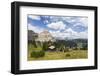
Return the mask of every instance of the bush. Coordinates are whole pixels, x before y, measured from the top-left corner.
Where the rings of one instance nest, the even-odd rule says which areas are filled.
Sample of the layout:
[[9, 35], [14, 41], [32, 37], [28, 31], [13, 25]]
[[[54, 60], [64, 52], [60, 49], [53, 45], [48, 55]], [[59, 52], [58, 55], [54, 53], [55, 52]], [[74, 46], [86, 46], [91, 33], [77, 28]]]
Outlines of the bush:
[[85, 47], [81, 48], [79, 49], [81, 50], [87, 50], [87, 48]]
[[78, 50], [78, 48], [76, 47], [74, 48], [72, 49], [74, 50]]
[[48, 44], [49, 43], [45, 42], [43, 44], [42, 50], [46, 51], [47, 49], [48, 51]]
[[66, 57], [70, 57], [71, 55], [70, 54], [66, 54]]
[[43, 51], [34, 51], [31, 53], [31, 57], [37, 58], [45, 56], [45, 52]]
[[68, 52], [69, 50], [69, 48], [65, 48], [64, 52]]

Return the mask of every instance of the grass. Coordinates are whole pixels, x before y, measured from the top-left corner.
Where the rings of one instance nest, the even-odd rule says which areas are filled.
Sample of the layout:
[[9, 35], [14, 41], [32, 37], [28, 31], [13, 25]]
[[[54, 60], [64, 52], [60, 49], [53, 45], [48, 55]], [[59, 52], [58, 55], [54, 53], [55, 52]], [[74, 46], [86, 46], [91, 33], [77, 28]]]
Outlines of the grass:
[[83, 59], [88, 58], [88, 51], [86, 50], [73, 50], [65, 52], [56, 51], [52, 52], [48, 51], [45, 52], [45, 56], [43, 57], [37, 58], [31, 57], [31, 54], [33, 50], [36, 51], [42, 51], [42, 47], [38, 45], [38, 47], [34, 47], [34, 45], [30, 44], [29, 43], [28, 50], [28, 61], [37, 60], [52, 60], [65, 59]]
[[59, 52], [55, 51], [57, 52], [45, 52], [45, 56], [44, 57], [36, 58], [31, 57], [30, 55], [31, 51], [28, 55], [28, 59], [29, 61], [32, 60], [52, 60], [65, 59], [81, 59], [88, 58], [88, 54], [86, 50], [74, 50], [67, 52], [63, 52], [57, 51]]
[[34, 51], [32, 50], [37, 51], [41, 51], [42, 49], [42, 47], [38, 46], [39, 47], [34, 47], [34, 45], [30, 44], [29, 43], [28, 50], [30, 52]]

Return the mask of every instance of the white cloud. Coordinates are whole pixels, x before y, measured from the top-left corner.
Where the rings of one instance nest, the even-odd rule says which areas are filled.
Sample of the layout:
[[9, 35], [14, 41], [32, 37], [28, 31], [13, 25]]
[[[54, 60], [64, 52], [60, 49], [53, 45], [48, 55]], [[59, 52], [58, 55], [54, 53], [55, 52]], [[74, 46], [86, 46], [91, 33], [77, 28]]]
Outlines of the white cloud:
[[28, 15], [29, 18], [36, 20], [40, 20], [40, 16]]
[[87, 38], [88, 38], [88, 32], [86, 31], [82, 32], [80, 32], [77, 34], [77, 38], [84, 38], [82, 39]]
[[37, 33], [39, 33], [43, 31], [44, 29], [39, 27], [33, 26], [30, 24], [28, 24], [28, 30], [31, 30]]
[[75, 26], [85, 26], [83, 27], [87, 26], [83, 24], [84, 23], [78, 22], [72, 25]]
[[54, 22], [46, 25], [48, 26], [48, 27], [53, 29], [56, 30], [60, 30], [65, 29], [66, 25], [61, 21], [57, 22]]
[[65, 39], [67, 35], [68, 34], [58, 31], [49, 31], [52, 35], [53, 37], [61, 39]]
[[80, 25], [86, 27], [88, 26], [88, 18], [86, 17], [62, 17], [62, 21], [63, 20], [70, 23], [74, 23], [74, 26]]
[[70, 27], [69, 29], [67, 29], [64, 31], [63, 32], [59, 31], [49, 31], [52, 35], [53, 37], [63, 39], [67, 39], [65, 38], [71, 39], [75, 39], [80, 38], [84, 39], [88, 38], [88, 34], [87, 31], [81, 32], [80, 33], [78, 32], [73, 31]]
[[83, 26], [87, 27], [88, 25], [88, 18], [87, 17], [83, 17], [82, 19], [81, 17], [79, 21], [83, 23], [84, 25]]
[[[80, 38], [84, 39], [88, 38], [88, 33], [86, 31], [82, 32], [77, 32], [73, 31], [75, 32], [71, 32], [70, 37], [74, 39]], [[70, 32], [69, 31], [69, 33], [70, 33]]]
[[67, 34], [66, 37], [70, 39], [74, 39], [78, 33], [74, 31], [70, 28], [67, 29], [63, 32]]
[[68, 34], [69, 32], [70, 36], [70, 37], [75, 39], [78, 38], [87, 38], [88, 32], [86, 31], [80, 32], [76, 32], [74, 31], [70, 28], [66, 30]]
[[80, 17], [75, 20], [73, 20], [71, 21], [76, 23], [72, 26], [76, 26], [79, 25], [84, 27], [88, 27], [88, 18], [86, 17]]
[[73, 16], [50, 16], [50, 18], [52, 22], [56, 22], [60, 20], [63, 20], [70, 23], [81, 23], [85, 25], [83, 26], [87, 26], [88, 22], [88, 17], [83, 17], [79, 16], [81, 17], [75, 16], [77, 17]]
[[66, 21], [70, 23], [77, 21], [76, 20], [76, 18], [69, 16], [67, 17], [62, 17], [62, 20]]
[[44, 24], [46, 24], [50, 22], [48, 20], [44, 20]]
[[50, 32], [53, 36], [54, 37], [62, 39], [71, 38], [72, 38], [71, 35], [72, 37], [72, 32], [70, 31], [65, 32], [57, 31], [50, 31]]
[[[53, 22], [51, 23], [48, 22], [50, 21], [46, 20], [43, 22], [45, 23], [49, 23], [49, 24], [47, 24], [47, 27], [55, 30], [51, 31], [53, 30], [49, 30], [49, 31], [52, 35], [54, 37], [62, 39], [68, 38], [71, 39], [84, 38], [88, 38], [88, 34], [87, 30], [82, 32], [77, 32], [73, 30], [69, 27], [70, 28], [66, 29], [66, 25], [61, 21]], [[88, 19], [88, 18], [83, 17], [75, 18], [67, 17], [63, 17], [63, 21], [64, 20], [68, 21], [72, 23], [74, 22], [76, 23], [72, 26], [76, 26], [80, 25], [86, 27], [87, 27]], [[46, 29], [44, 29], [41, 27], [34, 26], [30, 24], [28, 24], [28, 28], [29, 30], [33, 30], [34, 32], [39, 33], [45, 30]], [[40, 20], [39, 16], [35, 16], [31, 15], [29, 17], [33, 19]], [[51, 16], [50, 17], [55, 20], [55, 17]], [[60, 31], [63, 30], [65, 31]], [[46, 17], [48, 17], [47, 15]], [[58, 19], [57, 17], [56, 19]]]
[[44, 16], [45, 18], [49, 18], [51, 16]]
[[72, 34], [77, 32], [73, 31], [71, 28], [67, 28], [69, 29], [64, 30], [64, 32]]

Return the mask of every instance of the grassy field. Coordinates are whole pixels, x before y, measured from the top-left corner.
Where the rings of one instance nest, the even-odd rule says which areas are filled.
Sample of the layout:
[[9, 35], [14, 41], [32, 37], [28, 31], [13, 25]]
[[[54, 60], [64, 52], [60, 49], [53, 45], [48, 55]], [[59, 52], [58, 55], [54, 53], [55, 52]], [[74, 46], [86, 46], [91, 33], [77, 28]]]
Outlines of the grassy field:
[[56, 51], [52, 52], [48, 51], [45, 52], [45, 55], [46, 56], [37, 58], [31, 57], [31, 54], [34, 49], [34, 51], [38, 50], [36, 51], [41, 50], [42, 50], [42, 49], [39, 45], [36, 49], [33, 45], [29, 44], [28, 49], [28, 61], [37, 60], [52, 60], [65, 59], [81, 59], [88, 58], [88, 51], [86, 50], [73, 50], [65, 52]]
[[45, 56], [44, 57], [36, 58], [32, 58], [30, 55], [30, 53], [28, 53], [28, 58], [29, 62], [31, 60], [52, 60], [65, 59], [81, 59], [88, 58], [88, 54], [86, 50], [71, 50], [73, 51], [65, 52], [58, 52], [60, 51], [56, 52], [45, 52]]

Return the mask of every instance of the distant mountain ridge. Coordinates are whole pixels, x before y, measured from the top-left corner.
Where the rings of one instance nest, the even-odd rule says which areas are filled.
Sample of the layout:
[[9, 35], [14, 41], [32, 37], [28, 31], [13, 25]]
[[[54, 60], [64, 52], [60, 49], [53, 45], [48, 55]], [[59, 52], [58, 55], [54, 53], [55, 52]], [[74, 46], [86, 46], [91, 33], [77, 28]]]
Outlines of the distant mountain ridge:
[[40, 33], [40, 34], [33, 32], [35, 31], [29, 30], [28, 31], [28, 39], [31, 40], [32, 40], [32, 38], [36, 37], [34, 38], [38, 37], [37, 38], [39, 37], [37, 36], [42, 37], [38, 39], [45, 38], [49, 39], [48, 40], [52, 39], [51, 40], [54, 38], [56, 40], [61, 41], [59, 40], [64, 41], [62, 40], [67, 41], [72, 41], [77, 43], [81, 42], [79, 43], [87, 43], [88, 41], [88, 39], [76, 38], [78, 39], [68, 38], [67, 37], [64, 39], [59, 38], [61, 37], [57, 38], [52, 36], [47, 30]]

